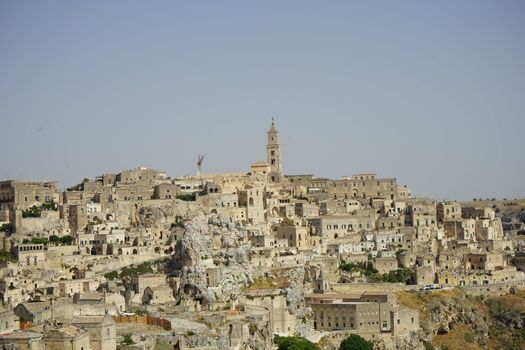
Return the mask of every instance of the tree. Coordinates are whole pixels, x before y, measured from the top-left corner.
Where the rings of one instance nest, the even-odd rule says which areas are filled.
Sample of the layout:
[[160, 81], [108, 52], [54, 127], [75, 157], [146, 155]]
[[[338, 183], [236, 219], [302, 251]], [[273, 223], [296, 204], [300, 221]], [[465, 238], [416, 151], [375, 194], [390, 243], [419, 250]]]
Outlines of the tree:
[[0, 231], [4, 232], [8, 234], [14, 233], [13, 232], [13, 225], [6, 223], [7, 224], [2, 224], [0, 227]]
[[133, 340], [131, 332], [123, 335], [123, 343], [126, 345], [130, 345], [135, 344], [134, 340]]
[[69, 235], [66, 235], [60, 238], [60, 243], [63, 245], [71, 245], [73, 241], [73, 237]]
[[274, 339], [274, 343], [278, 346], [278, 350], [318, 350], [318, 347], [313, 343], [302, 337], [283, 337], [275, 335]]
[[356, 334], [352, 334], [352, 335], [343, 340], [340, 345], [339, 350], [373, 350], [373, 343], [370, 341], [368, 341]]
[[42, 238], [34, 237], [36, 238], [32, 238], [30, 242], [32, 244], [40, 244], [47, 245], [48, 241], [48, 238]]
[[53, 243], [54, 245], [58, 245], [60, 242], [60, 237], [56, 235], [51, 235], [49, 238], [49, 242]]

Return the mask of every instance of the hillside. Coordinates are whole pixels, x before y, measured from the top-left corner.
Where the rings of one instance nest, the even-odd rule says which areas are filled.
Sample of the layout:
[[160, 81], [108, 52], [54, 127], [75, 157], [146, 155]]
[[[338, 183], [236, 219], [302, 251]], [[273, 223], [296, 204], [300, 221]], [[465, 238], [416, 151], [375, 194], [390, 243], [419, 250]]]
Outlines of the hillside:
[[462, 349], [466, 350], [489, 349], [503, 349], [516, 350], [525, 348], [525, 291], [517, 291], [513, 294], [501, 296], [474, 296], [466, 294], [463, 290], [457, 288], [450, 291], [420, 294], [420, 293], [398, 292], [398, 302], [403, 305], [418, 309], [420, 313], [422, 327], [427, 339], [432, 340], [425, 343], [425, 349]]
[[461, 205], [464, 206], [489, 207], [494, 208], [497, 216], [501, 218], [503, 223], [504, 229], [507, 231], [515, 231], [524, 230], [523, 226], [525, 225], [525, 199], [499, 200], [493, 200], [487, 199], [485, 200], [479, 200], [462, 202]]

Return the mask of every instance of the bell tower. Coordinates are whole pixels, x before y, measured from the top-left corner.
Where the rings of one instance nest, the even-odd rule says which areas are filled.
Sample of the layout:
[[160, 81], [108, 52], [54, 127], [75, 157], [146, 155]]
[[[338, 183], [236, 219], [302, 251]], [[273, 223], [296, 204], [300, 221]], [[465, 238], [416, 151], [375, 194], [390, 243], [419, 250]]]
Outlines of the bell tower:
[[270, 166], [270, 172], [269, 176], [270, 182], [279, 182], [282, 173], [281, 152], [279, 137], [279, 133], [275, 125], [275, 121], [272, 116], [272, 124], [270, 128], [267, 133], [268, 137], [267, 144], [267, 162]]

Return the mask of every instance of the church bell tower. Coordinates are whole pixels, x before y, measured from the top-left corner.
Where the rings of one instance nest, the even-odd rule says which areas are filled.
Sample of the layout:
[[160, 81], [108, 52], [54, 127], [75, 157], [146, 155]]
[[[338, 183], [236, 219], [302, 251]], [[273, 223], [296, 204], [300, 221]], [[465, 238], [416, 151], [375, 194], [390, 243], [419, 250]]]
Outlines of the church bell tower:
[[281, 151], [279, 137], [279, 133], [275, 125], [274, 117], [272, 117], [272, 123], [271, 127], [268, 131], [267, 150], [267, 162], [270, 166], [270, 171], [269, 178], [271, 182], [279, 182], [282, 174]]

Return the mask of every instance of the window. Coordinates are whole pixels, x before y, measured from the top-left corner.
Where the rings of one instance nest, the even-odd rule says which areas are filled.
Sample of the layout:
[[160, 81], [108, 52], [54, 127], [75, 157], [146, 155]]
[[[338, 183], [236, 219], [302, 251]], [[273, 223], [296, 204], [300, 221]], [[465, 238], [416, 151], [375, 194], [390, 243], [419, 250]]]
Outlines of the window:
[[387, 321], [383, 321], [382, 327], [385, 329], [387, 328]]
[[40, 196], [39, 195], [35, 195], [35, 201], [39, 202], [40, 200]]

